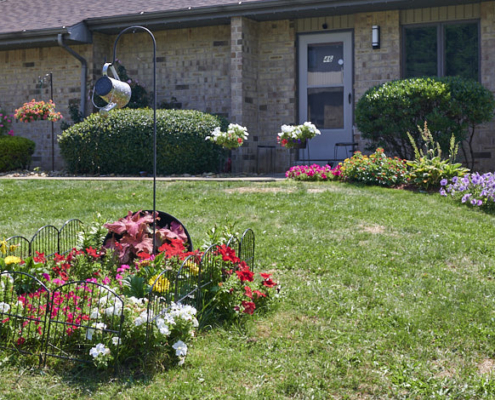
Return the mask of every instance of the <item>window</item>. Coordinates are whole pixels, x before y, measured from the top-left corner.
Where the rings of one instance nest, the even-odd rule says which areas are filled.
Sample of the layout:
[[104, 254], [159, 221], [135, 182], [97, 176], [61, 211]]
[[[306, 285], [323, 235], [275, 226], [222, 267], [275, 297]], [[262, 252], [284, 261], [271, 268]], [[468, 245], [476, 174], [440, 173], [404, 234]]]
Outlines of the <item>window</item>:
[[467, 23], [448, 23], [431, 25], [407, 27], [404, 28], [404, 78], [426, 76], [457, 76], [479, 80], [479, 28], [477, 22]]

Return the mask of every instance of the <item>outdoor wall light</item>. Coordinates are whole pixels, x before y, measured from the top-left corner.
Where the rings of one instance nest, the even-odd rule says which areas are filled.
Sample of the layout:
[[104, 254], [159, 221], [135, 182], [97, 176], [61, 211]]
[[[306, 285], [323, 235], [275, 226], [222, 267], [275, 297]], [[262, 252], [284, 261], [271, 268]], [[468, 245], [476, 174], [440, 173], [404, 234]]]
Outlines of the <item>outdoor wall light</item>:
[[[153, 103], [153, 214], [153, 254], [156, 254], [156, 220], [155, 216], [156, 210], [156, 198], [157, 146], [156, 109], [157, 101], [156, 78], [156, 41], [154, 36], [150, 30], [141, 26], [131, 26], [121, 31], [115, 40], [113, 51], [113, 59], [112, 63], [105, 63], [103, 69], [103, 76], [96, 82], [93, 94], [96, 93], [109, 103], [104, 107], [98, 107], [93, 103], [96, 107], [100, 109], [100, 113], [105, 114], [112, 109], [116, 107], [121, 108], [125, 107], [129, 101], [131, 96], [131, 87], [126, 83], [121, 81], [116, 72], [114, 66], [116, 62], [116, 49], [118, 41], [123, 34], [131, 30], [135, 33], [137, 29], [143, 30], [149, 34], [153, 43], [153, 94], [154, 98]], [[107, 76], [108, 68], [113, 73], [114, 79]]]
[[380, 27], [377, 25], [373, 25], [372, 28], [372, 48], [375, 49], [379, 49], [380, 47]]

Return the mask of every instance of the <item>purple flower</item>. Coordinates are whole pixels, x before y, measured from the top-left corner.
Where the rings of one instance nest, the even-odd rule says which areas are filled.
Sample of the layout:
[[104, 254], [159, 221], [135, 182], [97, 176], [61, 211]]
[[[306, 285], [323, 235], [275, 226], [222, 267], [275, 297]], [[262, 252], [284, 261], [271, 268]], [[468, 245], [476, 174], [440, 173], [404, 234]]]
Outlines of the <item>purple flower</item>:
[[447, 196], [447, 192], [442, 188], [440, 190], [440, 195], [443, 196]]
[[440, 181], [440, 185], [442, 186], [446, 186], [448, 182], [448, 181], [447, 179], [443, 179]]
[[467, 194], [463, 196], [461, 200], [462, 203], [464, 203], [473, 195], [469, 194]]

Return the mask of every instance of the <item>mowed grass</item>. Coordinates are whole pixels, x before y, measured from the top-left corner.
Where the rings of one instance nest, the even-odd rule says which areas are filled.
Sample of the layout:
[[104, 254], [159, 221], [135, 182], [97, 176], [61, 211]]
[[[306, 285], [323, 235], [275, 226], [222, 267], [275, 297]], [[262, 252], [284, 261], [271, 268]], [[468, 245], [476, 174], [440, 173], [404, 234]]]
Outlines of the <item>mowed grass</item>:
[[[493, 215], [455, 204], [437, 195], [334, 183], [157, 182], [157, 209], [170, 213], [182, 221], [188, 229], [196, 247], [206, 238], [205, 231], [215, 225], [235, 220], [240, 231], [250, 226], [256, 233], [256, 269], [274, 272], [282, 287], [281, 299], [273, 311], [253, 318], [245, 327], [229, 326], [204, 330], [195, 340], [184, 366], [145, 375], [124, 373], [116, 377], [77, 366], [61, 371], [50, 367], [41, 371], [21, 361], [15, 367], [1, 361], [0, 398], [23, 399], [91, 398], [96, 399], [225, 399], [360, 399], [443, 398], [462, 399], [495, 398], [495, 219]], [[0, 180], [0, 239], [15, 234], [30, 236], [41, 226], [48, 223], [59, 226], [67, 219], [76, 217], [90, 223], [97, 212], [110, 221], [126, 215], [127, 210], [152, 209], [152, 187], [150, 182]]]

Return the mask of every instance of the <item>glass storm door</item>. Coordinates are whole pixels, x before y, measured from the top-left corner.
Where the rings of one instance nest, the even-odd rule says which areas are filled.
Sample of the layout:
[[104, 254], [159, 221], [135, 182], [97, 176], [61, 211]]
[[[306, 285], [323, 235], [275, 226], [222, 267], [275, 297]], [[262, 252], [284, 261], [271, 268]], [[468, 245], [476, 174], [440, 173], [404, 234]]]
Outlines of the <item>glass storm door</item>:
[[[352, 32], [347, 32], [304, 35], [299, 36], [298, 52], [299, 56], [299, 123], [310, 121], [321, 131], [321, 135], [309, 140], [310, 161], [324, 164], [329, 160], [334, 158], [335, 143], [348, 143], [353, 141], [352, 128]], [[344, 158], [345, 148], [338, 148], [339, 158]], [[301, 158], [307, 157], [308, 153], [301, 150]]]

